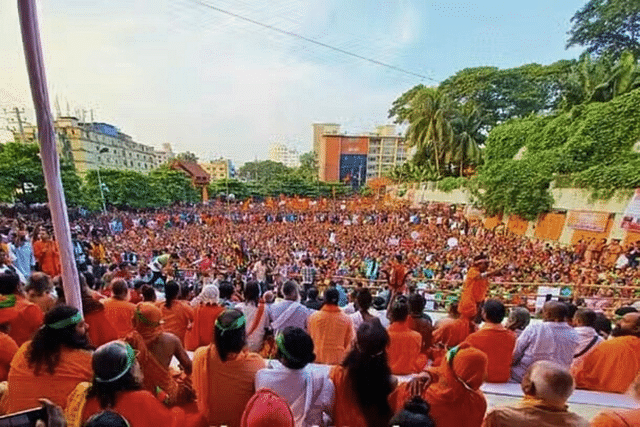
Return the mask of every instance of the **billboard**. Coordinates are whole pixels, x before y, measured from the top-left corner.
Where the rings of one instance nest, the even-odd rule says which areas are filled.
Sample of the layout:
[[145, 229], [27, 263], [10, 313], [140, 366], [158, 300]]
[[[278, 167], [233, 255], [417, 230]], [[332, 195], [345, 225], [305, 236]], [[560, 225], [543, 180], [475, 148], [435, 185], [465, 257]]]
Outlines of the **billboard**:
[[572, 211], [568, 213], [567, 222], [567, 226], [568, 226], [574, 229], [598, 232], [605, 232], [609, 218], [609, 213], [581, 211]]
[[342, 154], [340, 157], [340, 181], [348, 183], [354, 188], [358, 188], [363, 185], [366, 181], [367, 154]]
[[368, 137], [356, 137], [342, 136], [341, 141], [341, 148], [340, 150], [341, 154], [356, 155], [366, 155], [368, 152]]

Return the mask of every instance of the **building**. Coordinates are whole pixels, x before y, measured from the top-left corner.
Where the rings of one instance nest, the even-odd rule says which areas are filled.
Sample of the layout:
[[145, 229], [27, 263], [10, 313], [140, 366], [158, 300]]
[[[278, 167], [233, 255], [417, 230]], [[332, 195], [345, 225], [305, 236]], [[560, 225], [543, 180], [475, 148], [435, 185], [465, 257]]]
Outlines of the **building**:
[[175, 154], [172, 149], [171, 143], [163, 143], [162, 146], [162, 150], [156, 150], [156, 165], [160, 166], [165, 164], [174, 158], [175, 158]]
[[321, 136], [318, 148], [319, 180], [326, 182], [350, 182], [354, 188], [358, 188], [366, 183], [370, 179], [387, 175], [395, 167], [401, 165], [407, 161], [408, 155], [404, 137], [395, 134], [395, 125], [380, 126], [375, 133], [360, 135], [346, 135], [338, 133], [325, 133]]
[[283, 144], [277, 143], [271, 143], [269, 149], [269, 159], [272, 161], [281, 163], [286, 166], [290, 168], [296, 168], [300, 166], [300, 153], [296, 149], [290, 148]]
[[228, 179], [234, 177], [235, 171], [231, 160], [221, 158], [219, 159], [208, 162], [204, 162], [198, 163], [210, 176], [212, 180]]
[[313, 150], [315, 153], [319, 153], [322, 135], [327, 134], [331, 134], [335, 135], [340, 133], [340, 124], [319, 123], [315, 123], [312, 125], [313, 129]]
[[[156, 153], [154, 147], [135, 142], [130, 136], [123, 133], [113, 125], [95, 122], [89, 123], [83, 123], [74, 117], [59, 117], [54, 123], [58, 149], [61, 157], [73, 162], [78, 173], [83, 174], [90, 170], [94, 170], [100, 168], [109, 169], [132, 170], [140, 172], [147, 172], [158, 166]], [[37, 142], [37, 126], [28, 125], [23, 128], [26, 142]], [[20, 141], [21, 137], [19, 133], [14, 133], [15, 141]]]

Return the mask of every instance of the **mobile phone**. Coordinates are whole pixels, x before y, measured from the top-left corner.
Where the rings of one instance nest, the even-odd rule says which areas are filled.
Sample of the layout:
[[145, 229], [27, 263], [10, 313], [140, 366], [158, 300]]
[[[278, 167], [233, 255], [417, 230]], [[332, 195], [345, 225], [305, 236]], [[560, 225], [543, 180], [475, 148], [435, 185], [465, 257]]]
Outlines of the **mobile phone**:
[[35, 427], [37, 420], [43, 420], [46, 425], [47, 419], [46, 411], [44, 408], [40, 407], [2, 416], [0, 418], [0, 427]]

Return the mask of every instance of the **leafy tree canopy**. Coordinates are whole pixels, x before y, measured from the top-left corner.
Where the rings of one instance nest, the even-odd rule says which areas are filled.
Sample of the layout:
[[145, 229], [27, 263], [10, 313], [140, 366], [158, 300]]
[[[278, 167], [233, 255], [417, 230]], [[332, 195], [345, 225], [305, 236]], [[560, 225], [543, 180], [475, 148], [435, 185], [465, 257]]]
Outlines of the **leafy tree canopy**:
[[248, 162], [238, 169], [238, 175], [239, 178], [247, 180], [252, 180], [262, 182], [272, 181], [283, 175], [288, 173], [292, 170], [281, 163], [268, 160], [258, 161]]
[[576, 46], [586, 47], [587, 52], [599, 55], [607, 53], [617, 57], [625, 50], [631, 51], [636, 57], [640, 56], [640, 2], [636, 0], [590, 0], [571, 19], [572, 27], [568, 34], [570, 36], [567, 43], [567, 47]]

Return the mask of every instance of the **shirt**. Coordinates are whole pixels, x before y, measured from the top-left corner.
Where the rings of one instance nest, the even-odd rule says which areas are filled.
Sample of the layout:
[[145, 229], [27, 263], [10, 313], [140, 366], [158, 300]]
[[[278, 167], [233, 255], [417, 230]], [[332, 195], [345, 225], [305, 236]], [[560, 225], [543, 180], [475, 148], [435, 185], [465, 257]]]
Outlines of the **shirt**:
[[517, 339], [513, 357], [513, 365], [511, 373], [512, 381], [521, 382], [527, 369], [536, 361], [545, 360], [557, 363], [568, 370], [571, 364], [579, 342], [578, 335], [571, 326], [564, 322], [545, 322], [536, 324], [530, 324]]
[[602, 337], [598, 335], [594, 328], [590, 327], [575, 327], [574, 329], [578, 335], [579, 340], [577, 348], [575, 353], [576, 355], [584, 351], [587, 347], [593, 340], [596, 336], [598, 338], [593, 345], [583, 354], [579, 357], [574, 358], [573, 364], [575, 365], [594, 349], [597, 345], [603, 341]]
[[269, 308], [269, 316], [275, 333], [281, 332], [287, 327], [297, 327], [306, 330], [307, 328], [307, 320], [309, 316], [313, 311], [296, 301], [285, 300], [272, 304]]
[[30, 276], [31, 270], [33, 266], [35, 266], [36, 261], [33, 252], [32, 247], [29, 241], [25, 241], [18, 246], [13, 243], [9, 245], [11, 251], [15, 257], [13, 264], [14, 266], [25, 278]]
[[258, 371], [255, 380], [255, 389], [268, 388], [287, 401], [293, 413], [296, 427], [324, 426], [323, 413], [331, 415], [335, 390], [333, 384], [324, 371], [313, 369], [311, 365], [299, 370], [289, 369], [276, 360], [268, 361], [267, 368]]

